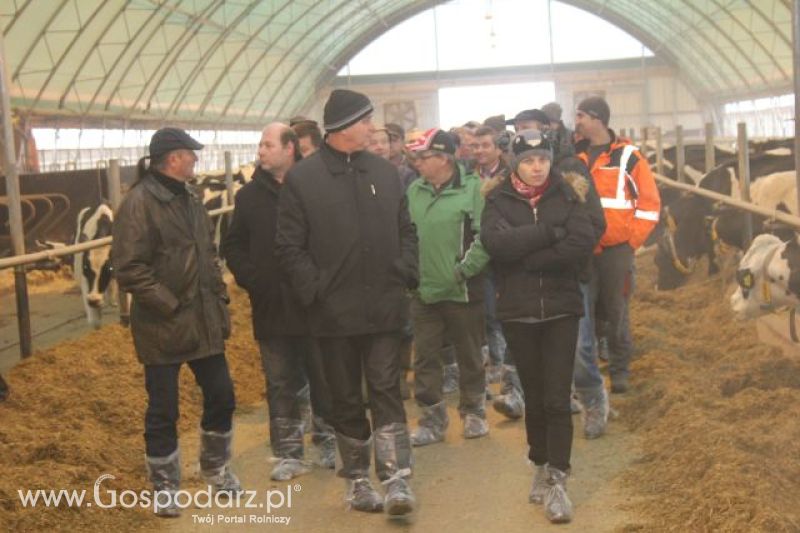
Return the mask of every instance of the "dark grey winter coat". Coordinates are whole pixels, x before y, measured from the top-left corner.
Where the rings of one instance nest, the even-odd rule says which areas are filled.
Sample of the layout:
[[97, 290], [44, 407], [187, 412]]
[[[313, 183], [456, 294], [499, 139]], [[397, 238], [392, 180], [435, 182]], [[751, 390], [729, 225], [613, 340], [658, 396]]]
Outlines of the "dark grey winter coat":
[[171, 364], [224, 353], [224, 342], [230, 332], [230, 321], [227, 306], [228, 298], [217, 260], [213, 238], [213, 227], [199, 199], [191, 195], [176, 195], [148, 174], [135, 184], [124, 198], [114, 220], [112, 259], [120, 289], [132, 293], [131, 327], [135, 348], [140, 362], [148, 365]]
[[405, 326], [408, 316], [407, 289], [416, 287], [418, 280], [418, 258], [416, 233], [408, 212], [406, 197], [395, 167], [387, 161], [366, 151], [349, 155], [336, 151], [326, 143], [319, 151], [293, 166], [287, 175], [280, 197], [275, 252], [302, 304], [308, 308], [312, 335], [326, 337], [339, 337], [398, 331]]

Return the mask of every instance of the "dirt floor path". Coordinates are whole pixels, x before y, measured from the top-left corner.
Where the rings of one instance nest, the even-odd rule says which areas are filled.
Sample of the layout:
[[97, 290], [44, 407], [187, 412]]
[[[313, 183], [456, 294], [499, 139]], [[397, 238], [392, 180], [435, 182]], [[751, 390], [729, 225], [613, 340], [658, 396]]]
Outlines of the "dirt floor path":
[[[32, 339], [34, 350], [42, 350], [52, 347], [65, 340], [76, 339], [93, 330], [87, 322], [79, 288], [72, 278], [46, 272], [35, 272], [29, 275], [32, 279], [29, 285], [29, 302], [31, 318]], [[0, 283], [0, 372], [7, 371], [21, 360], [16, 307], [14, 289], [8, 282], [9, 271], [4, 271]], [[117, 307], [108, 307], [104, 309], [103, 319], [104, 323], [115, 323], [118, 319]], [[46, 285], [40, 284], [42, 277], [47, 281]]]
[[[686, 287], [670, 292], [653, 291], [653, 258], [637, 259], [638, 288], [630, 312], [636, 348], [630, 393], [612, 399], [620, 414], [605, 437], [591, 442], [583, 439], [577, 415], [570, 492], [576, 505], [575, 522], [557, 531], [677, 531], [800, 532], [800, 416], [800, 349], [789, 347], [784, 352], [760, 342], [754, 323], [733, 320], [727, 300], [729, 285], [716, 278], [707, 280], [699, 268]], [[101, 509], [96, 506], [24, 507], [17, 492], [21, 489], [91, 490], [99, 475], [115, 474], [104, 486], [112, 490], [140, 491], [149, 488], [142, 463], [141, 417], [146, 405], [141, 364], [136, 361], [128, 329], [112, 324], [43, 350], [3, 374], [13, 391], [0, 408], [0, 531], [247, 531], [279, 526], [265, 522], [265, 517], [290, 519], [289, 528], [300, 531], [390, 531], [395, 530], [476, 532], [554, 530], [544, 519], [542, 509], [526, 503], [531, 473], [526, 461], [522, 422], [507, 423], [490, 410], [490, 437], [464, 442], [452, 397], [450, 401], [451, 426], [446, 443], [417, 450], [414, 486], [420, 503], [418, 513], [405, 523], [388, 522], [385, 516], [344, 511], [343, 482], [330, 471], [315, 470], [291, 485], [292, 506], [225, 509], [190, 509], [178, 520], [160, 520], [148, 509]], [[233, 333], [226, 350], [237, 395], [235, 466], [246, 489], [258, 490], [257, 504], [281, 502], [278, 489], [286, 493], [287, 483], [270, 483], [263, 373], [252, 335], [247, 297], [231, 286]], [[189, 371], [181, 373], [180, 437], [185, 490], [201, 489], [197, 474], [198, 428], [202, 399]], [[406, 403], [411, 421], [417, 418], [413, 404]], [[56, 308], [56, 299], [47, 299], [46, 311]]]
[[[309, 532], [391, 531], [395, 530], [457, 532], [499, 531], [510, 532], [549, 529], [564, 531], [612, 531], [636, 525], [636, 518], [624, 509], [632, 496], [616, 482], [617, 477], [636, 460], [638, 447], [635, 437], [620, 422], [611, 422], [609, 433], [601, 439], [586, 441], [580, 432], [580, 416], [575, 416], [576, 431], [573, 453], [574, 472], [568, 488], [576, 507], [576, 518], [570, 526], [551, 526], [544, 517], [542, 508], [526, 502], [532, 474], [525, 458], [527, 450], [522, 421], [510, 422], [494, 412], [489, 413], [491, 432], [488, 438], [466, 441], [461, 436], [455, 400], [451, 398], [449, 412], [451, 423], [445, 443], [415, 450], [415, 470], [413, 484], [419, 503], [419, 511], [408, 521], [388, 521], [385, 514], [373, 515], [347, 511], [343, 502], [344, 482], [330, 471], [316, 469], [290, 483], [269, 481], [270, 451], [266, 443], [266, 409], [262, 405], [236, 419], [235, 466], [246, 489], [258, 490], [255, 509], [216, 509], [209, 513], [201, 509], [187, 510], [179, 520], [169, 523], [169, 530], [177, 532], [200, 531], [262, 531], [264, 516], [289, 517], [289, 530]], [[280, 490], [283, 496], [273, 493], [272, 501], [277, 504], [287, 494], [287, 486], [292, 492], [292, 505], [267, 511], [267, 490]], [[412, 418], [417, 412], [411, 401], [407, 403], [407, 411]]]

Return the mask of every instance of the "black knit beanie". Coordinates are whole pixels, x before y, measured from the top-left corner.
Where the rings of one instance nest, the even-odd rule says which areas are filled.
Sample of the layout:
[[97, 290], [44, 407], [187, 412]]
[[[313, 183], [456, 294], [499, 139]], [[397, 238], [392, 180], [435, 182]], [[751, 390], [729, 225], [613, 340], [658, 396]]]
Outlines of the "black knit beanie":
[[331, 93], [327, 102], [324, 108], [324, 128], [326, 132], [331, 133], [343, 130], [365, 117], [373, 112], [373, 108], [372, 104], [367, 96], [361, 93], [345, 89], [335, 89]]
[[606, 126], [608, 126], [610, 118], [610, 109], [606, 101], [602, 98], [598, 96], [593, 96], [584, 99], [578, 104], [577, 109], [591, 116], [596, 119], [599, 119]]

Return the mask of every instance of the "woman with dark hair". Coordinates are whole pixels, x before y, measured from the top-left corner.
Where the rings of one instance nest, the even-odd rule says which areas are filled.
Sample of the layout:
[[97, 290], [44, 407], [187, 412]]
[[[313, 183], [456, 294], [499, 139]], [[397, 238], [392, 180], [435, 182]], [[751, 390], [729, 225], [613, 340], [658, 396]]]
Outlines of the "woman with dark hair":
[[519, 132], [512, 144], [512, 174], [488, 193], [481, 223], [481, 240], [491, 256], [498, 298], [496, 312], [503, 328], [510, 351], [514, 354], [525, 398], [525, 418], [529, 457], [536, 467], [529, 502], [544, 503], [547, 518], [555, 524], [572, 520], [572, 505], [566, 493], [566, 481], [569, 472], [573, 428], [571, 419], [570, 396], [579, 319], [583, 312], [583, 302], [578, 280], [579, 272], [592, 252], [596, 238], [590, 218], [587, 196], [591, 186], [585, 178], [573, 173], [562, 175], [552, 169], [552, 149], [535, 130]]

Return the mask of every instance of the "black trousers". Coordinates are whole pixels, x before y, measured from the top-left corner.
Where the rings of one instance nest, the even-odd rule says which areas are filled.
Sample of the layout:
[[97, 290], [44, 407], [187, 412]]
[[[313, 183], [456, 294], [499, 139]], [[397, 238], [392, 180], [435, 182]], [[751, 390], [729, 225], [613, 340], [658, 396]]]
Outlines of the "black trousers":
[[[145, 384], [148, 395], [148, 404], [145, 416], [145, 431], [144, 435], [147, 455], [153, 457], [164, 457], [173, 453], [178, 447], [176, 424], [179, 417], [179, 399], [178, 378], [182, 363], [166, 365], [144, 365]], [[233, 385], [224, 354], [220, 354], [187, 362], [195, 377], [197, 384], [201, 387], [203, 396], [203, 411], [201, 423], [202, 430], [225, 433], [231, 430], [235, 401]]]
[[568, 471], [570, 464], [573, 430], [570, 403], [571, 388], [579, 321], [578, 317], [571, 316], [539, 323], [503, 322], [503, 329], [510, 349], [514, 356], [525, 398], [525, 420], [530, 460], [537, 465], [548, 463], [559, 470]]
[[591, 300], [597, 314], [603, 317], [607, 324], [605, 331], [608, 339], [609, 353], [609, 373], [612, 378], [628, 378], [631, 357], [633, 350], [629, 322], [626, 318], [628, 314], [628, 299], [626, 293], [626, 283], [630, 285], [630, 276], [632, 275], [633, 251], [629, 245], [622, 244], [604, 249], [601, 253], [593, 258], [593, 266], [594, 270], [590, 287]]
[[362, 375], [367, 386], [369, 405], [373, 427], [378, 428], [391, 423], [407, 423], [399, 385], [399, 349], [401, 341], [401, 332], [395, 332], [345, 337], [322, 337], [317, 339], [322, 355], [324, 373], [328, 383], [332, 402], [329, 422], [337, 432], [349, 437], [361, 440], [368, 440], [372, 432], [366, 413], [362, 391]]
[[449, 339], [455, 347], [453, 351], [458, 361], [460, 397], [459, 409], [461, 413], [473, 413], [482, 406], [485, 390], [485, 373], [481, 352], [482, 329], [484, 325], [484, 302], [461, 303], [457, 302], [440, 302], [427, 305], [416, 297], [412, 302], [411, 310], [414, 322], [414, 330], [416, 347], [415, 360], [415, 399], [421, 406], [432, 406], [442, 401], [443, 361], [443, 347]]
[[268, 406], [270, 419], [279, 418], [300, 419], [300, 414], [297, 398], [299, 392], [308, 382], [310, 389], [312, 410], [314, 414], [328, 421], [330, 417], [331, 398], [323, 371], [320, 351], [315, 340], [307, 336], [273, 336], [268, 339], [259, 341], [263, 368], [266, 382]]

